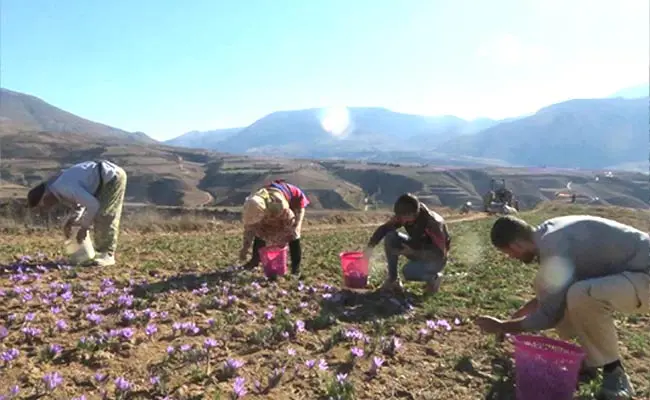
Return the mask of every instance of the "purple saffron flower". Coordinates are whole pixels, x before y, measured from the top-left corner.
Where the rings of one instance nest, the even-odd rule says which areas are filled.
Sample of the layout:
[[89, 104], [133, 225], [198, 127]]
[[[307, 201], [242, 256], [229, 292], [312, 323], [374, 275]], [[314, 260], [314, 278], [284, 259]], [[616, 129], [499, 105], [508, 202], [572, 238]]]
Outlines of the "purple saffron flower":
[[120, 331], [120, 333], [121, 337], [126, 340], [130, 340], [133, 336], [135, 332], [134, 329], [130, 328], [125, 328]]
[[57, 314], [61, 312], [61, 308], [57, 306], [54, 306], [50, 308], [51, 313], [53, 314]]
[[154, 324], [148, 324], [145, 329], [145, 334], [150, 337], [154, 335], [158, 330], [156, 325]]
[[19, 350], [14, 348], [12, 348], [0, 354], [0, 359], [2, 359], [5, 363], [9, 363], [17, 358], [19, 354]]
[[157, 386], [160, 385], [161, 380], [160, 377], [156, 376], [151, 376], [149, 380], [151, 385], [153, 386]]
[[95, 325], [99, 325], [102, 322], [103, 318], [102, 316], [93, 312], [90, 313], [86, 315], [86, 317], [87, 320]]
[[342, 373], [341, 374], [337, 374], [336, 377], [338, 383], [342, 383], [347, 379], [348, 375], [349, 374]]
[[20, 391], [20, 387], [17, 385], [15, 385], [10, 388], [10, 394], [13, 396], [17, 396]]
[[235, 371], [240, 368], [244, 365], [244, 362], [240, 360], [236, 359], [228, 359], [224, 364], [226, 370], [234, 372]]
[[68, 302], [73, 299], [73, 294], [71, 292], [67, 291], [61, 295], [61, 297], [64, 301]]
[[296, 350], [292, 348], [288, 348], [287, 351], [288, 355], [292, 357], [296, 355]]
[[26, 323], [28, 321], [33, 321], [35, 317], [35, 314], [33, 313], [29, 313], [25, 315], [25, 319]]
[[264, 315], [267, 320], [271, 320], [273, 317], [273, 312], [271, 311], [266, 311], [265, 310]]
[[0, 339], [3, 339], [7, 337], [9, 333], [7, 328], [1, 325], [0, 326]]
[[211, 349], [218, 346], [218, 344], [216, 340], [212, 338], [206, 338], [204, 341], [204, 348], [207, 350]]
[[50, 344], [48, 348], [48, 352], [53, 355], [57, 355], [61, 353], [62, 351], [62, 346], [57, 344]]
[[100, 372], [97, 372], [94, 376], [95, 381], [99, 383], [101, 383], [105, 381], [107, 377], [107, 375]]
[[149, 309], [145, 309], [143, 312], [147, 320], [151, 320], [156, 318], [157, 316], [157, 312]]
[[58, 372], [52, 372], [54, 373], [49, 373], [44, 375], [43, 380], [48, 390], [52, 391], [53, 390], [57, 387], [63, 382], [63, 378], [61, 376]]
[[305, 366], [309, 369], [313, 369], [313, 368], [315, 365], [316, 361], [314, 360], [308, 360], [306, 361], [305, 362]]
[[133, 303], [133, 299], [134, 299], [132, 295], [122, 294], [124, 295], [119, 296], [118, 301], [118, 305], [122, 307], [131, 307]]
[[376, 374], [380, 367], [383, 365], [384, 361], [381, 357], [379, 357], [375, 356], [374, 358], [373, 356], [370, 372], [372, 374]]
[[131, 310], [124, 310], [121, 317], [123, 322], [129, 322], [135, 319], [136, 318], [136, 314]]
[[233, 386], [233, 392], [237, 399], [242, 397], [248, 392], [245, 388], [245, 380], [243, 377], [239, 377], [235, 379]]
[[320, 359], [319, 361], [318, 368], [322, 371], [324, 371], [328, 370], [328, 366], [327, 362], [323, 359]]
[[31, 327], [25, 327], [21, 330], [25, 336], [28, 340], [39, 336], [41, 332], [41, 330], [37, 328]]
[[452, 330], [452, 328], [448, 321], [443, 319], [444, 320], [439, 320], [437, 323], [437, 325], [442, 327], [446, 329], [448, 331]]
[[168, 346], [166, 350], [167, 354], [170, 355], [174, 353], [175, 349], [173, 346]]
[[183, 352], [185, 352], [189, 351], [192, 347], [192, 346], [188, 344], [184, 344], [180, 346], [180, 350]]
[[358, 347], [352, 347], [350, 351], [353, 358], [358, 358], [363, 357], [364, 353], [363, 349], [362, 349]]
[[305, 331], [305, 325], [304, 321], [300, 320], [297, 320], [295, 323], [296, 328], [296, 332], [300, 333]]
[[124, 378], [123, 377], [119, 377], [115, 379], [115, 382], [116, 390], [120, 392], [127, 392], [129, 391], [131, 387], [131, 383]]

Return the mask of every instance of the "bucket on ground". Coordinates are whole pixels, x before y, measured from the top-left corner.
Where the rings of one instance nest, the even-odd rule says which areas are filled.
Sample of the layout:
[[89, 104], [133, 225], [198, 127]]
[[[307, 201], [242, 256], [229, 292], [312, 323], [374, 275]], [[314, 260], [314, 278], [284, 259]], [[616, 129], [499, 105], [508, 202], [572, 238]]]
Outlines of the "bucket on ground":
[[76, 236], [76, 232], [74, 232], [71, 239], [65, 241], [64, 244], [65, 249], [65, 253], [68, 258], [68, 262], [73, 265], [81, 264], [94, 259], [95, 255], [94, 245], [93, 244], [89, 234], [87, 234], [83, 242], [80, 245], [75, 238]]
[[363, 252], [344, 252], [340, 254], [341, 267], [342, 269], [344, 283], [346, 287], [356, 289], [362, 289], [367, 286], [368, 276], [368, 261], [364, 256]]
[[515, 335], [512, 340], [515, 348], [516, 384], [516, 399], [521, 400], [543, 400], [547, 399], [562, 400], [572, 400], [577, 387], [579, 373], [585, 353], [580, 347], [573, 344], [545, 337], [528, 335]]
[[282, 247], [280, 246], [267, 246], [259, 249], [260, 260], [262, 264], [264, 272], [267, 277], [272, 277], [285, 275], [287, 271], [287, 254], [288, 250], [287, 246]]

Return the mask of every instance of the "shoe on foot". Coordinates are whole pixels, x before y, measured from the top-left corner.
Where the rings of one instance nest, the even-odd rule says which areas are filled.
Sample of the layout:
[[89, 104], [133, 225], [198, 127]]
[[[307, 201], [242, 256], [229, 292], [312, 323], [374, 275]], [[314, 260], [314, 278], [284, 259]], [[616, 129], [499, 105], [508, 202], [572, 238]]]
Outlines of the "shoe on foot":
[[115, 259], [113, 254], [111, 253], [100, 253], [94, 258], [93, 263], [93, 265], [97, 266], [104, 267], [115, 265]]
[[402, 281], [398, 279], [394, 281], [387, 279], [383, 284], [381, 288], [382, 291], [395, 292], [399, 293], [403, 291], [403, 286]]
[[586, 367], [584, 364], [579, 371], [579, 375], [578, 382], [581, 383], [589, 383], [593, 381], [598, 378], [599, 372], [599, 368], [593, 367]]
[[437, 293], [440, 287], [441, 283], [442, 277], [438, 275], [437, 277], [432, 280], [428, 281], [425, 286], [425, 292], [429, 294], [433, 294]]
[[598, 398], [605, 400], [632, 400], [635, 393], [628, 376], [622, 368], [618, 367], [611, 372], [603, 374], [603, 379]]

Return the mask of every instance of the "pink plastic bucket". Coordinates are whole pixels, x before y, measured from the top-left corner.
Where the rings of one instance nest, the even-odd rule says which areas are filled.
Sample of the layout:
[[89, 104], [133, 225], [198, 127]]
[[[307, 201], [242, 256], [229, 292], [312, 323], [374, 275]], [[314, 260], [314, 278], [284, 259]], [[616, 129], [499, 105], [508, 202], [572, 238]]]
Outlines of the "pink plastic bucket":
[[577, 386], [579, 373], [585, 353], [580, 347], [569, 343], [539, 336], [523, 335], [517, 335], [512, 338], [515, 348], [516, 382], [516, 399], [521, 400], [572, 400]]
[[260, 248], [259, 253], [264, 272], [267, 277], [272, 277], [280, 275], [285, 275], [287, 271], [287, 246], [282, 247], [272, 246], [269, 246]]
[[368, 276], [368, 261], [364, 258], [364, 254], [361, 252], [344, 252], [340, 254], [341, 265], [345, 287], [356, 289], [362, 289], [367, 286]]

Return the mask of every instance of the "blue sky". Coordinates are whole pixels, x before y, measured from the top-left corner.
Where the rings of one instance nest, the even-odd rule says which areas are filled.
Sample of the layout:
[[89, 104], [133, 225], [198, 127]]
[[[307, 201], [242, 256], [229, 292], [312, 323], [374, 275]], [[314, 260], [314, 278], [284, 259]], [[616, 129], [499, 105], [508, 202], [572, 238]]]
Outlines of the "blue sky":
[[190, 131], [247, 125], [275, 110], [335, 106], [382, 106], [398, 111], [431, 115], [451, 114], [466, 118], [485, 117], [499, 118], [529, 113], [549, 104], [572, 98], [601, 97], [648, 80], [650, 43], [648, 28], [649, 2], [645, 0], [347, 0], [118, 0], [104, 1], [72, 0], [0, 0], [1, 86], [34, 95], [75, 114], [127, 130], [145, 132], [160, 140]]

